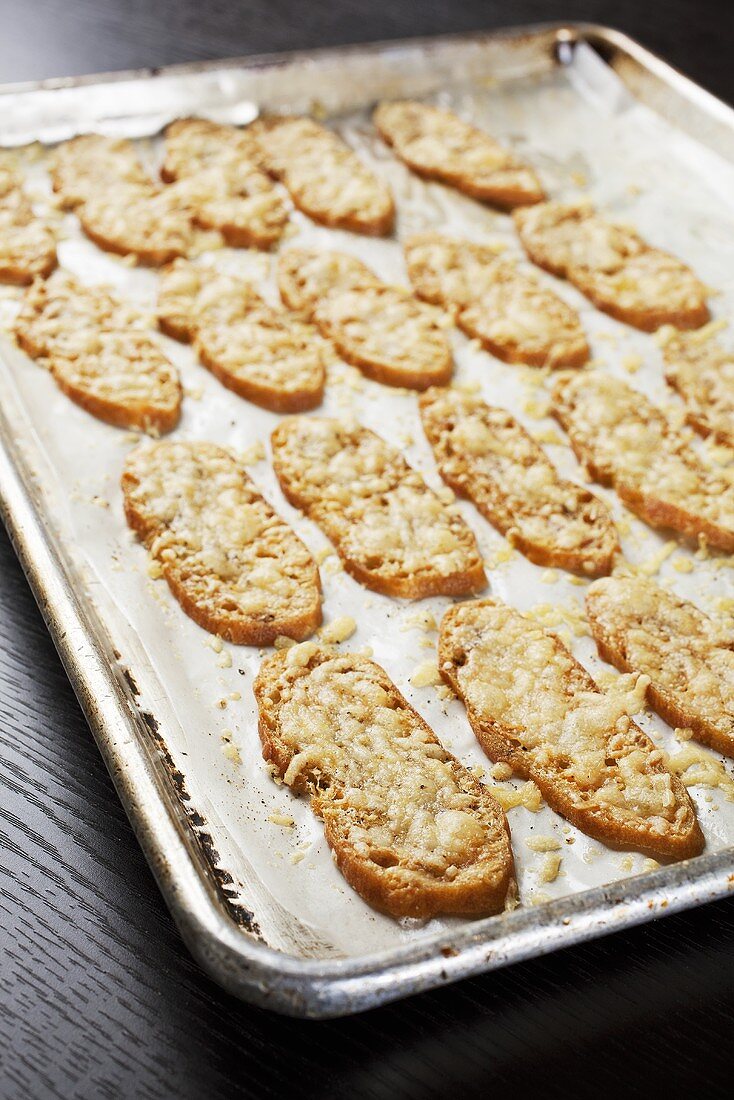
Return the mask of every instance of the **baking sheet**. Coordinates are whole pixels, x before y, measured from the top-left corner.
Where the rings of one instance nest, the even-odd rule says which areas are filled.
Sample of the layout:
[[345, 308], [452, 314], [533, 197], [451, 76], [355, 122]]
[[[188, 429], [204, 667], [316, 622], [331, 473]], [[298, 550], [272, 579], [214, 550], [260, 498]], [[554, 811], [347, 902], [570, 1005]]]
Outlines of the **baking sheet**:
[[[0, 392], [37, 482], [43, 505], [75, 565], [85, 597], [95, 607], [138, 691], [138, 707], [152, 717], [185, 792], [191, 827], [204, 835], [234, 911], [253, 914], [247, 926], [271, 946], [300, 958], [356, 958], [466, 926], [465, 921], [395, 922], [370, 910], [339, 876], [308, 804], [273, 783], [262, 764], [251, 685], [262, 655], [257, 650], [218, 643], [184, 616], [163, 582], [150, 576], [148, 556], [125, 529], [118, 479], [132, 436], [95, 421], [61, 394], [49, 376], [3, 338]], [[498, 78], [496, 66], [470, 84], [447, 86], [431, 97], [485, 127], [536, 165], [549, 194], [560, 199], [588, 196], [613, 217], [633, 223], [648, 240], [683, 257], [717, 293], [711, 304], [716, 319], [728, 320], [734, 304], [734, 170], [729, 163], [664, 122], [633, 99], [593, 50], [580, 46], [564, 69], [529, 63]], [[450, 600], [399, 601], [368, 592], [347, 576], [332, 553], [322, 561], [325, 622], [351, 614], [359, 626], [344, 648], [368, 648], [447, 746], [469, 766], [484, 767], [487, 785], [496, 786], [459, 703], [441, 698], [440, 688], [411, 684], [415, 671], [435, 659], [436, 633], [416, 625], [420, 614], [438, 621]], [[355, 85], [304, 78], [290, 88], [268, 76], [262, 93], [267, 104], [337, 114], [330, 121], [393, 188], [399, 211], [398, 236], [429, 228], [505, 245], [509, 254], [520, 254], [510, 219], [438, 185], [420, 181], [398, 162], [371, 130], [366, 111], [354, 110]], [[267, 460], [269, 434], [279, 418], [238, 399], [198, 365], [191, 350], [161, 336], [162, 346], [179, 367], [186, 391], [183, 419], [171, 438], [216, 440], [243, 454], [254, 482], [317, 556], [329, 549], [320, 531], [285, 502]], [[509, 811], [522, 905], [537, 905], [651, 869], [644, 857], [610, 852], [548, 810], [518, 807]], [[487, 560], [491, 592], [560, 632], [589, 670], [613, 686], [617, 676], [597, 659], [581, 617], [584, 589], [562, 572], [539, 569], [512, 551], [468, 502], [458, 504]], [[625, 557], [706, 610], [724, 614], [733, 607], [731, 560], [705, 556], [652, 532], [623, 509], [613, 494], [598, 487], [620, 525]], [[581, 473], [559, 428], [544, 415], [549, 382], [542, 372], [502, 364], [453, 331], [457, 383], [480, 391], [487, 401], [508, 407], [543, 443], [563, 474], [578, 479]], [[353, 416], [395, 442], [435, 489], [442, 486], [419, 424], [415, 395], [383, 388], [338, 362], [331, 368], [325, 401], [315, 415]], [[660, 353], [652, 337], [634, 331], [597, 312], [570, 285], [540, 276], [580, 312], [599, 368], [622, 377], [657, 402], [679, 413], [682, 406], [663, 382]], [[74, 215], [64, 215], [59, 262], [88, 283], [104, 282], [152, 310], [158, 277], [103, 253], [81, 235]], [[407, 283], [399, 244], [320, 228], [294, 212], [294, 233], [283, 244], [339, 249], [358, 255], [388, 281]], [[730, 764], [701, 748], [714, 786], [691, 786], [710, 853], [734, 843], [734, 789]], [[181, 78], [164, 103], [165, 113], [187, 113], [197, 101], [197, 81], [206, 86], [205, 112], [244, 121], [257, 88], [200, 75]], [[274, 259], [259, 253], [215, 248], [201, 259], [249, 275], [275, 303]], [[36, 148], [15, 153], [26, 164], [39, 213], [47, 207], [50, 192], [42, 154]], [[562, 866], [554, 882], [543, 882], [545, 859], [525, 841], [554, 835], [561, 844]], [[639, 722], [670, 755], [691, 751], [654, 715], [644, 714]], [[392, 63], [357, 90], [368, 104], [384, 89], [399, 95], [397, 67]], [[24, 134], [49, 138], [46, 100], [23, 113]], [[148, 134], [163, 117], [135, 114], [135, 99], [124, 112], [125, 133]], [[92, 88], [74, 88], [90, 127], [106, 103]], [[734, 473], [731, 452], [696, 442], [704, 459]], [[143, 140], [140, 151], [152, 167], [161, 156], [157, 140]], [[16, 291], [2, 295], [2, 318], [8, 323], [17, 307]], [[119, 118], [98, 127], [119, 132]], [[502, 782], [503, 796], [523, 783]]]

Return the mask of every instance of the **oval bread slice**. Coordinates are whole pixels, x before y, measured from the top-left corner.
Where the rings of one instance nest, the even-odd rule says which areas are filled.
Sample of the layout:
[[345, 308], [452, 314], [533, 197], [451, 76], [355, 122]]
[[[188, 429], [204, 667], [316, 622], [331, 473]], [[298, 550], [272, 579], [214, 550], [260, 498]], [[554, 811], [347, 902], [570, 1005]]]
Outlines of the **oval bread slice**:
[[373, 236], [385, 236], [392, 232], [395, 215], [394, 203], [390, 190], [333, 131], [306, 117], [274, 116], [256, 121], [248, 130], [257, 140], [263, 165], [275, 178], [282, 181], [296, 206], [315, 221], [325, 225]]
[[729, 756], [734, 756], [734, 634], [690, 604], [647, 578], [619, 576], [597, 581], [589, 589], [586, 596], [587, 614], [600, 656], [623, 672], [639, 672], [650, 678], [647, 697], [652, 707], [672, 726], [690, 729], [698, 740]]
[[122, 184], [136, 187], [151, 192], [155, 190], [152, 181], [143, 168], [133, 143], [126, 139], [117, 139], [98, 134], [84, 134], [58, 145], [51, 156], [50, 171], [53, 189], [59, 196], [64, 209], [73, 209], [90, 198], [103, 194], [108, 188]]
[[681, 329], [698, 328], [709, 320], [706, 288], [684, 263], [664, 252], [648, 245], [633, 229], [607, 222], [588, 205], [547, 202], [530, 209], [515, 211], [514, 218], [521, 242], [531, 260], [554, 274], [569, 280], [600, 309], [617, 319], [645, 331], [654, 331], [666, 323]]
[[160, 173], [164, 181], [187, 180], [183, 188], [191, 203], [195, 220], [202, 228], [219, 230], [226, 243], [233, 247], [271, 248], [280, 238], [289, 216], [287, 205], [267, 174], [258, 166], [259, 149], [253, 136], [232, 126], [221, 125], [202, 119], [182, 119], [171, 124], [165, 132], [165, 159]]
[[317, 567], [303, 543], [262, 497], [235, 458], [225, 449], [203, 442], [167, 442], [136, 448], [128, 457], [122, 478], [125, 514], [129, 525], [145, 543], [184, 611], [200, 626], [232, 643], [257, 646], [270, 645], [280, 635], [300, 641], [309, 636], [321, 623], [320, 579]]
[[699, 854], [705, 844], [692, 803], [682, 782], [667, 770], [662, 752], [628, 717], [643, 705], [645, 679], [627, 694], [604, 694], [557, 637], [499, 601], [483, 600], [459, 604], [447, 610], [439, 630], [439, 668], [443, 677], [464, 702], [471, 725], [481, 745], [493, 761], [507, 763], [518, 775], [534, 781], [550, 806], [584, 832], [612, 848], [633, 849], [659, 860], [683, 859]]
[[618, 379], [595, 372], [590, 374], [559, 379], [552, 393], [552, 411], [568, 433], [572, 447], [578, 458], [596, 480], [613, 486], [624, 503], [651, 526], [670, 528], [690, 538], [704, 538], [710, 546], [729, 552], [734, 551], [734, 487], [724, 479], [706, 468], [691, 448], [686, 434], [675, 429], [658, 409], [642, 394]]
[[125, 184], [115, 183], [89, 197], [77, 210], [80, 223], [86, 235], [103, 250], [122, 255], [133, 256], [137, 263], [146, 266], [161, 266], [190, 251], [194, 242], [191, 202], [185, 191], [176, 184], [158, 191]]
[[281, 295], [286, 304], [311, 318], [345, 361], [357, 367], [368, 377], [383, 384], [422, 390], [449, 382], [453, 368], [451, 348], [437, 312], [419, 302], [405, 288], [384, 284], [357, 258], [342, 253], [297, 249], [284, 252], [279, 261], [278, 278]]
[[20, 176], [10, 168], [0, 166], [0, 282], [18, 285], [29, 285], [34, 279], [47, 277], [56, 266], [56, 239], [53, 230], [42, 218], [36, 217], [29, 199], [23, 189]]
[[685, 404], [687, 421], [702, 436], [713, 436], [718, 443], [734, 448], [734, 353], [725, 349], [707, 333], [705, 328], [689, 334], [672, 331], [663, 347], [666, 380], [679, 393]]
[[486, 585], [486, 579], [475, 537], [455, 510], [449, 510], [396, 450], [373, 431], [327, 418], [291, 417], [281, 422], [272, 434], [273, 466], [287, 500], [317, 523], [334, 545], [348, 572], [363, 585], [388, 595], [417, 599], [430, 595], [475, 593]]
[[499, 258], [491, 248], [433, 233], [422, 233], [409, 238], [404, 245], [408, 274], [416, 292], [421, 298], [455, 311], [456, 324], [471, 337], [478, 339], [487, 350], [504, 361], [551, 368], [583, 366], [589, 359], [589, 348], [577, 313], [557, 295], [512, 261]]
[[296, 412], [315, 408], [323, 399], [328, 348], [315, 328], [267, 305], [247, 280], [207, 266], [179, 259], [165, 270], [159, 284], [158, 321], [163, 331], [175, 338], [192, 341], [202, 363], [228, 388], [243, 398], [275, 412]]
[[420, 176], [445, 182], [472, 197], [505, 208], [540, 202], [545, 196], [535, 172], [502, 147], [486, 133], [464, 121], [451, 111], [409, 100], [382, 103], [374, 110], [373, 121], [379, 133], [405, 163]]
[[323, 819], [326, 839], [347, 882], [373, 907], [394, 917], [432, 918], [439, 915], [486, 916], [501, 911], [514, 891], [514, 869], [507, 822], [502, 809], [470, 771], [445, 750], [425, 722], [407, 702], [380, 666], [360, 656], [339, 653], [307, 642], [265, 659], [254, 685], [263, 753], [276, 775], [297, 792], [309, 794], [313, 811]]
[[456, 492], [473, 501], [483, 516], [536, 565], [559, 567], [592, 576], [608, 573], [620, 548], [616, 531], [604, 503], [583, 487], [561, 479], [539, 445], [506, 410], [489, 406], [478, 398], [447, 389], [432, 389], [420, 397], [420, 410], [424, 431], [433, 449], [441, 477]]
[[182, 395], [177, 371], [158, 346], [143, 317], [132, 308], [119, 302], [100, 288], [87, 288], [65, 272], [57, 271], [45, 282], [38, 282], [30, 288], [15, 323], [15, 337], [20, 347], [48, 368], [61, 390], [76, 403], [96, 417], [112, 425], [159, 434], [172, 430], [179, 421]]

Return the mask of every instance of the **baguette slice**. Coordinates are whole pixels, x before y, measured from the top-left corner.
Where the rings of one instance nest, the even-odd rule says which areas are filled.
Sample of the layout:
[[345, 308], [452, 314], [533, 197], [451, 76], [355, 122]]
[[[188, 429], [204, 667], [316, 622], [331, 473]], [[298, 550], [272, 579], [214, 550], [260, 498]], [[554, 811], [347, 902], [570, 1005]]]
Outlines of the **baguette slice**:
[[690, 729], [698, 740], [729, 756], [734, 756], [734, 635], [697, 608], [646, 578], [619, 576], [597, 581], [589, 589], [586, 596], [587, 614], [600, 656], [623, 672], [640, 672], [650, 679], [646, 695], [652, 707], [672, 726]]
[[288, 219], [288, 208], [269, 177], [258, 165], [259, 149], [252, 135], [231, 126], [220, 125], [203, 119], [182, 119], [171, 124], [166, 130], [165, 157], [160, 173], [164, 181], [186, 180], [183, 188], [191, 203], [195, 220], [201, 228], [218, 230], [229, 246], [268, 249], [279, 241]]
[[57, 146], [52, 155], [50, 170], [53, 190], [59, 195], [63, 209], [75, 209], [89, 199], [105, 193], [109, 188], [125, 185], [153, 193], [155, 189], [151, 179], [142, 166], [133, 143], [126, 139], [116, 139], [97, 134], [87, 134], [76, 137]]
[[348, 253], [298, 248], [291, 248], [281, 254], [278, 261], [277, 278], [281, 298], [290, 309], [304, 314], [307, 319], [312, 320], [319, 302], [329, 295], [366, 287], [376, 287], [384, 285], [366, 264]]
[[18, 285], [30, 285], [34, 279], [47, 277], [56, 266], [56, 237], [50, 226], [41, 218], [35, 217], [31, 203], [23, 189], [20, 177], [11, 169], [0, 166], [0, 282]]
[[577, 313], [557, 295], [511, 261], [502, 259], [490, 248], [428, 232], [411, 236], [404, 245], [408, 274], [416, 293], [423, 299], [455, 311], [457, 325], [471, 337], [478, 339], [487, 350], [504, 361], [542, 367], [581, 367], [589, 360], [589, 348]]
[[718, 442], [734, 448], [734, 353], [723, 348], [702, 329], [697, 333], [684, 334], [674, 331], [664, 343], [665, 376], [670, 385], [676, 389], [685, 403], [687, 422], [703, 436], [712, 436]]
[[604, 694], [558, 638], [499, 601], [484, 600], [458, 604], [447, 611], [440, 626], [439, 665], [442, 676], [464, 702], [471, 725], [481, 745], [493, 761], [508, 763], [518, 775], [534, 781], [550, 806], [584, 832], [612, 848], [633, 849], [663, 861], [687, 858], [700, 853], [705, 843], [692, 803], [682, 782], [667, 770], [662, 752], [628, 717], [642, 706], [646, 677], [626, 694]]
[[432, 389], [421, 396], [419, 404], [424, 431], [433, 449], [442, 479], [456, 492], [473, 501], [483, 516], [536, 565], [562, 568], [594, 577], [608, 573], [620, 548], [615, 529], [605, 505], [585, 488], [561, 479], [539, 445], [506, 410], [489, 406], [479, 399], [453, 390]]
[[20, 347], [49, 370], [61, 390], [76, 403], [99, 419], [116, 426], [159, 434], [172, 430], [179, 421], [182, 396], [178, 373], [155, 342], [144, 318], [131, 307], [124, 305], [99, 288], [86, 288], [65, 272], [57, 271], [45, 282], [38, 281], [28, 291], [15, 324], [15, 337]]
[[278, 278], [282, 299], [289, 305], [311, 318], [345, 361], [357, 367], [368, 377], [383, 384], [422, 390], [432, 385], [446, 384], [450, 379], [453, 367], [451, 348], [439, 318], [433, 310], [419, 302], [405, 289], [383, 283], [359, 260], [346, 254], [298, 249], [284, 252], [279, 260]]
[[445, 506], [398, 451], [369, 429], [346, 425], [330, 418], [292, 417], [281, 422], [272, 434], [273, 466], [287, 500], [318, 524], [334, 545], [348, 572], [361, 584], [387, 595], [416, 599], [438, 594], [459, 595], [480, 591], [487, 583], [475, 537], [458, 514]]
[[298, 641], [311, 635], [321, 623], [320, 579], [317, 567], [303, 543], [262, 497], [232, 454], [210, 443], [177, 441], [136, 448], [128, 457], [122, 478], [126, 521], [147, 546], [181, 607], [198, 625], [232, 643], [259, 646], [272, 644], [276, 637], [286, 635]]
[[192, 202], [183, 185], [176, 184], [161, 190], [150, 189], [124, 183], [112, 183], [91, 196], [76, 209], [84, 233], [103, 250], [122, 255], [133, 256], [136, 262], [144, 266], [159, 267], [189, 253], [195, 242]]
[[441, 915], [486, 916], [502, 910], [509, 896], [514, 896], [514, 865], [507, 822], [502, 809], [470, 771], [444, 749], [426, 723], [406, 701], [380, 666], [361, 657], [305, 643], [265, 659], [254, 685], [264, 757], [276, 774], [297, 792], [309, 794], [313, 812], [323, 819], [327, 842], [344, 877], [369, 905], [394, 917], [430, 918]]
[[685, 264], [661, 250], [651, 247], [632, 229], [604, 221], [588, 204], [547, 202], [530, 209], [518, 210], [513, 215], [521, 241], [530, 259], [541, 267], [573, 283], [595, 306], [617, 319], [645, 331], [654, 331], [666, 323], [681, 329], [699, 328], [709, 320], [706, 288]]
[[544, 193], [535, 172], [506, 150], [485, 132], [465, 122], [453, 112], [418, 102], [409, 100], [380, 103], [373, 114], [373, 122], [383, 138], [409, 167], [420, 176], [448, 184], [474, 198], [505, 208], [509, 208], [543, 201]]
[[552, 412], [567, 431], [575, 455], [597, 481], [614, 487], [621, 500], [634, 512], [653, 527], [670, 528], [689, 538], [705, 540], [710, 546], [729, 552], [734, 552], [734, 488], [727, 480], [704, 467], [690, 445], [686, 434], [675, 429], [656, 406], [643, 395], [620, 380], [596, 373], [559, 380], [552, 393]]
[[224, 385], [243, 398], [275, 412], [298, 412], [316, 407], [323, 400], [327, 347], [315, 328], [267, 305], [247, 280], [206, 266], [179, 259], [164, 271], [159, 287], [158, 322], [163, 331], [174, 338], [192, 341], [201, 361]]
[[286, 116], [272, 117], [257, 120], [246, 131], [255, 137], [260, 150], [261, 161], [268, 172], [284, 184], [296, 206], [315, 221], [325, 225], [372, 236], [386, 236], [392, 232], [395, 216], [394, 200], [389, 189], [334, 132], [308, 118]]

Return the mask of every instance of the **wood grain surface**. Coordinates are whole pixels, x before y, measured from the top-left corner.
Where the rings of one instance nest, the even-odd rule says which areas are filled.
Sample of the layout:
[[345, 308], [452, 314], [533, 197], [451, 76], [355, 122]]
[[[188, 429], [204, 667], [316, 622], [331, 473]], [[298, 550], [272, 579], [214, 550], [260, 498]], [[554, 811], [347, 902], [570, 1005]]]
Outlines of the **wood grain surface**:
[[[58, 1098], [268, 1097], [358, 1098], [512, 1096], [643, 1096], [666, 1085], [671, 1095], [730, 1096], [734, 1001], [734, 898], [345, 1021], [301, 1024], [241, 1005], [207, 980], [184, 949], [141, 855], [6, 537], [0, 541], [0, 1096], [2, 1100]], [[442, 0], [297, 4], [296, 0], [112, 2], [105, 0], [0, 0], [0, 81], [15, 80], [342, 42], [471, 29], [527, 21], [575, 18], [611, 23], [629, 31], [720, 95], [733, 99], [732, 4], [688, 0], [622, 0], [618, 3], [465, 2]]]

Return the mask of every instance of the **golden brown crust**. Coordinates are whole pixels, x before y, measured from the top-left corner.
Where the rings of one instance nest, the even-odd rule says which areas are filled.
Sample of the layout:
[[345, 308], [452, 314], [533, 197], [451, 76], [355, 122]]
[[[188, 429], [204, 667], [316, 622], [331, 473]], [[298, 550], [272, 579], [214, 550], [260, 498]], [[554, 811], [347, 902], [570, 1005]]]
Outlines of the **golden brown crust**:
[[300, 412], [316, 407], [323, 399], [327, 348], [315, 328], [267, 305], [249, 281], [205, 265], [179, 259], [164, 271], [159, 286], [158, 323], [169, 335], [193, 342], [200, 360], [223, 384], [243, 398], [275, 412]]
[[316, 522], [333, 543], [348, 572], [363, 585], [387, 595], [415, 599], [437, 594], [458, 595], [477, 592], [487, 584], [475, 538], [458, 514], [447, 509], [397, 451], [371, 431], [326, 418], [291, 417], [283, 421], [272, 434], [273, 465], [286, 499]]
[[452, 112], [414, 101], [397, 101], [379, 104], [373, 115], [373, 122], [383, 138], [416, 174], [448, 184], [474, 198], [506, 209], [542, 201], [544, 193], [535, 172], [503, 148], [486, 133], [465, 122]]
[[421, 390], [449, 382], [453, 368], [451, 348], [436, 312], [420, 303], [404, 288], [384, 284], [358, 259], [343, 253], [298, 249], [284, 252], [279, 260], [278, 279], [283, 300], [315, 323], [345, 361], [357, 367], [368, 377], [382, 384]]
[[92, 415], [115, 426], [161, 434], [172, 430], [179, 421], [182, 395], [178, 373], [156, 344], [144, 318], [133, 308], [114, 299], [104, 289], [84, 287], [66, 272], [58, 271], [45, 282], [38, 282], [29, 289], [15, 324], [14, 334], [19, 345], [26, 353], [46, 366], [63, 392]]
[[128, 458], [122, 478], [126, 521], [147, 546], [183, 610], [204, 629], [235, 644], [263, 646], [284, 635], [299, 641], [311, 635], [321, 623], [321, 589], [318, 569], [303, 543], [262, 497], [231, 453], [210, 443], [168, 442], [135, 449]]
[[685, 334], [671, 330], [664, 344], [665, 376], [669, 384], [676, 389], [685, 403], [687, 422], [703, 436], [713, 436], [717, 442], [734, 448], [734, 355], [714, 340], [710, 330], [702, 329], [695, 333]]
[[283, 182], [296, 206], [315, 221], [325, 225], [371, 236], [386, 236], [392, 232], [395, 216], [394, 200], [388, 187], [372, 173], [350, 148], [332, 131], [308, 118], [289, 116], [273, 116], [256, 120], [247, 130], [258, 142], [262, 164], [271, 175]]
[[484, 751], [495, 761], [508, 763], [518, 775], [534, 781], [549, 805], [583, 831], [612, 848], [634, 849], [664, 862], [699, 855], [705, 843], [692, 803], [682, 782], [667, 770], [663, 755], [627, 715], [641, 707], [640, 684], [627, 697], [604, 694], [557, 637], [538, 628], [535, 623], [497, 601], [483, 600], [460, 604], [448, 610], [442, 622], [439, 643], [439, 668], [448, 685], [464, 700], [469, 721]]
[[561, 479], [541, 448], [506, 410], [489, 406], [477, 398], [454, 391], [433, 389], [420, 397], [420, 412], [425, 433], [434, 451], [439, 471], [445, 482], [459, 494], [473, 501], [483, 516], [508, 538], [512, 545], [537, 565], [557, 567], [590, 576], [608, 574], [620, 549], [617, 534], [605, 505], [585, 488]]
[[681, 329], [699, 328], [709, 320], [706, 288], [686, 265], [669, 254], [648, 245], [633, 229], [607, 222], [586, 203], [569, 204], [547, 202], [530, 209], [516, 211], [513, 215], [522, 244], [530, 259], [544, 269], [571, 282], [599, 308], [619, 320], [645, 331], [653, 331], [665, 324], [672, 324]]
[[10, 168], [0, 167], [0, 282], [15, 285], [30, 285], [34, 279], [47, 277], [56, 268], [56, 237], [50, 225], [43, 219], [35, 215], [30, 201], [23, 189], [20, 177]]
[[432, 918], [441, 914], [480, 917], [501, 911], [514, 889], [514, 868], [507, 821], [500, 807], [478, 780], [440, 745], [433, 732], [397, 690], [381, 667], [366, 659], [306, 643], [265, 660], [254, 684], [264, 758], [278, 775], [297, 792], [310, 795], [312, 811], [323, 819], [326, 838], [344, 878], [371, 906], [394, 917]]
[[670, 528], [690, 538], [704, 538], [709, 545], [728, 552], [734, 551], [734, 490], [726, 480], [704, 467], [689, 445], [686, 435], [676, 430], [645, 396], [617, 379], [595, 372], [582, 377], [574, 376], [559, 379], [552, 393], [552, 412], [566, 430], [576, 456], [596, 481], [613, 486], [626, 505], [650, 525]]
[[166, 129], [165, 159], [161, 169], [161, 177], [165, 182], [185, 181], [182, 185], [191, 203], [194, 220], [201, 228], [218, 230], [229, 246], [269, 249], [279, 241], [288, 220], [288, 207], [268, 176], [258, 165], [259, 149], [252, 135], [235, 127], [217, 124], [203, 119], [180, 119]]
[[704, 614], [692, 604], [661, 588], [646, 577], [613, 577], [591, 585], [586, 596], [587, 615], [600, 657], [624, 672], [638, 672], [650, 677], [647, 699], [660, 716], [673, 727], [690, 729], [698, 740], [729, 756], [734, 756], [734, 637], [731, 632]]
[[506, 362], [554, 368], [583, 366], [589, 359], [589, 348], [577, 313], [552, 291], [513, 262], [501, 258], [489, 247], [447, 237], [437, 233], [429, 232], [412, 236], [404, 244], [408, 274], [416, 293], [428, 301], [454, 311], [456, 324], [498, 358]]

